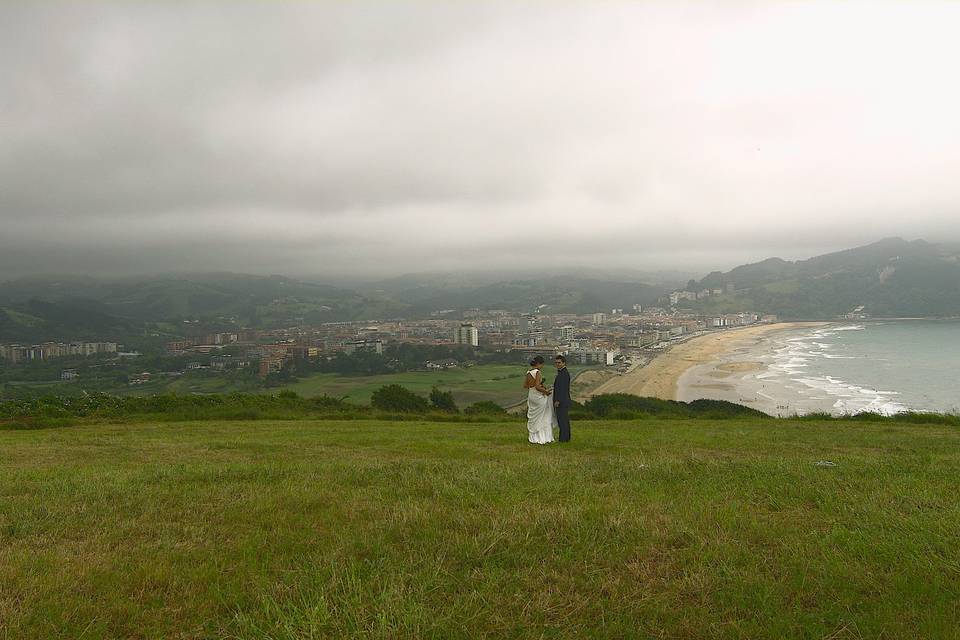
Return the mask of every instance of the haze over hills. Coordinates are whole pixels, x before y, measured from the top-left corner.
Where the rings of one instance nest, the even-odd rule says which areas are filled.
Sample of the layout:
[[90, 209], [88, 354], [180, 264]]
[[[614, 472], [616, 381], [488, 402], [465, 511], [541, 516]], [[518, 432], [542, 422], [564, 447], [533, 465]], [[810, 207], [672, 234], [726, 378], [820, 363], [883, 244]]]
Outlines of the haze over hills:
[[[476, 308], [532, 311], [543, 305], [552, 312], [590, 313], [599, 309], [655, 304], [672, 286], [574, 276], [554, 276], [541, 279], [481, 280], [453, 276], [412, 275], [351, 289], [313, 283], [281, 276], [262, 276], [228, 273], [209, 273], [136, 277], [109, 280], [86, 277], [38, 277], [18, 279], [0, 284], [0, 340], [100, 339], [144, 322], [179, 322], [185, 319], [216, 321], [230, 319], [244, 326], [275, 327], [340, 321], [429, 316], [438, 311]], [[79, 319], [71, 326], [71, 317]]]
[[[502, 273], [411, 274], [347, 288], [280, 276], [261, 276], [231, 273], [199, 273], [106, 279], [78, 276], [20, 278], [0, 284], [0, 340], [104, 339], [130, 333], [145, 322], [180, 322], [185, 319], [200, 319], [214, 322], [228, 319], [244, 326], [275, 327], [340, 321], [427, 316], [445, 310], [496, 309], [525, 312], [541, 308], [550, 313], [580, 313], [663, 304], [668, 291], [681, 288], [677, 272], [650, 274], [631, 272], [618, 279], [610, 272], [535, 277], [525, 274], [498, 280]], [[832, 319], [861, 305], [872, 316], [947, 316], [960, 314], [960, 247], [894, 238], [861, 247], [794, 262], [774, 258], [711, 274], [685, 286], [695, 290], [732, 288], [734, 292], [682, 304], [709, 313], [750, 310], [793, 318]]]
[[[536, 273], [529, 270], [513, 269], [465, 270], [406, 273], [395, 277], [372, 280], [368, 279], [347, 280], [340, 277], [332, 282], [337, 285], [362, 291], [384, 291], [417, 297], [432, 296], [441, 291], [463, 291], [503, 282], [543, 278], [562, 277], [600, 281], [647, 284], [667, 288], [674, 288], [682, 285], [699, 274], [694, 271], [663, 270], [651, 271], [611, 268], [605, 269], [562, 265], [556, 266], [547, 264]], [[327, 281], [321, 276], [303, 279], [310, 280]]]
[[[327, 285], [308, 283], [280, 276], [261, 276], [227, 273], [201, 273], [117, 279], [100, 279], [85, 277], [52, 277], [19, 279], [0, 284], [0, 337], [10, 339], [100, 338], [116, 324], [173, 321], [188, 319], [218, 320], [233, 319], [245, 324], [270, 326], [290, 318], [301, 318], [305, 321], [322, 322], [344, 318], [367, 311], [391, 314], [400, 309], [389, 305], [378, 306], [376, 301], [349, 290]], [[63, 332], [57, 319], [83, 315], [94, 311], [100, 314], [96, 325], [77, 324], [72, 331]]]

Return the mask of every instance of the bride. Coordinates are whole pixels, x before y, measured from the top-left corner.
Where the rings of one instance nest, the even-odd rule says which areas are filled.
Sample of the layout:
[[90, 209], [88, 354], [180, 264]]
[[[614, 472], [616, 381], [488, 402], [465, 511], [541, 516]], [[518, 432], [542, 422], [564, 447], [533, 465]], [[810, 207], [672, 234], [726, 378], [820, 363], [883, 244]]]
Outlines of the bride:
[[545, 360], [540, 356], [536, 356], [530, 363], [531, 368], [527, 373], [524, 383], [524, 388], [528, 389], [528, 421], [529, 443], [544, 444], [554, 441], [553, 428], [556, 423], [556, 419], [553, 402], [550, 401], [551, 390], [544, 386], [541, 371]]

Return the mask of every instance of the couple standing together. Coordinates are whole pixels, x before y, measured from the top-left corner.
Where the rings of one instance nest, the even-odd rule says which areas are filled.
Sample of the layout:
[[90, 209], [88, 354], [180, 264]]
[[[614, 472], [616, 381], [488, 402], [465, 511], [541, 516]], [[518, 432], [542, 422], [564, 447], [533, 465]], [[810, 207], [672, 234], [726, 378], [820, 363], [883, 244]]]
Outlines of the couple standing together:
[[541, 371], [545, 361], [541, 356], [536, 356], [530, 363], [531, 368], [525, 377], [524, 386], [528, 391], [528, 421], [529, 443], [544, 444], [554, 441], [553, 430], [555, 426], [559, 426], [559, 442], [568, 442], [571, 438], [569, 412], [571, 402], [570, 391], [571, 380], [564, 355], [557, 355], [554, 362], [558, 372], [552, 389], [545, 387]]

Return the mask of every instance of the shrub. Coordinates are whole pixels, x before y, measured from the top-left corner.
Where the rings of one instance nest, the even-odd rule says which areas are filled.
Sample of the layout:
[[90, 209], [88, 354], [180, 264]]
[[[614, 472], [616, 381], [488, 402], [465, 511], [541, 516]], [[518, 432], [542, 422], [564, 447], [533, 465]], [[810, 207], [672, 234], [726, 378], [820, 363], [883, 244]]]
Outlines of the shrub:
[[442, 391], [437, 387], [433, 387], [429, 397], [430, 403], [433, 408], [446, 413], [460, 413], [456, 404], [452, 393], [448, 391]]
[[812, 412], [797, 416], [797, 419], [808, 421], [826, 421], [833, 420], [833, 416], [829, 412]]
[[43, 417], [35, 418], [29, 417], [25, 417], [17, 420], [6, 422], [0, 422], [0, 430], [32, 430], [69, 427], [76, 425], [76, 420], [60, 417], [55, 418]]
[[370, 404], [377, 410], [409, 413], [427, 413], [429, 405], [426, 399], [417, 395], [400, 385], [385, 385], [373, 393]]
[[464, 413], [468, 415], [506, 415], [507, 413], [505, 409], [493, 401], [481, 401], [472, 404], [464, 409]]
[[684, 406], [680, 403], [652, 398], [648, 398], [619, 393], [620, 394], [607, 394], [595, 396], [585, 403], [584, 408], [591, 414], [598, 417], [613, 417], [622, 418], [626, 415], [639, 414], [663, 416], [668, 415], [685, 415]]
[[765, 414], [755, 409], [726, 401], [703, 399], [698, 399], [687, 404], [690, 410], [695, 417], [711, 418], [714, 419], [721, 418], [744, 417], [767, 417]]
[[315, 397], [310, 400], [312, 407], [319, 410], [344, 412], [349, 411], [357, 411], [363, 409], [362, 407], [348, 403], [344, 399], [333, 397], [326, 395]]
[[907, 422], [917, 424], [936, 424], [960, 426], [960, 416], [953, 414], [947, 414], [920, 412], [901, 412], [893, 416], [894, 420], [900, 422]]
[[763, 413], [748, 407], [724, 401], [702, 399], [687, 403], [670, 400], [635, 396], [628, 394], [603, 394], [590, 399], [583, 407], [588, 414], [594, 417], [622, 419], [630, 419], [650, 416], [710, 419], [722, 419], [738, 417], [766, 417]]

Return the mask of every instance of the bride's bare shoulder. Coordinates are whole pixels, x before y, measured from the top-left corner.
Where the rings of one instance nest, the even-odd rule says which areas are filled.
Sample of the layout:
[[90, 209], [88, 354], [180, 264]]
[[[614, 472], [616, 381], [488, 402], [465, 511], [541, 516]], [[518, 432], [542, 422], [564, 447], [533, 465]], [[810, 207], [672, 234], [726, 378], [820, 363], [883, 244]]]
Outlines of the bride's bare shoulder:
[[524, 379], [524, 388], [530, 388], [536, 386], [536, 382], [540, 374], [538, 370], [534, 369], [528, 371]]

